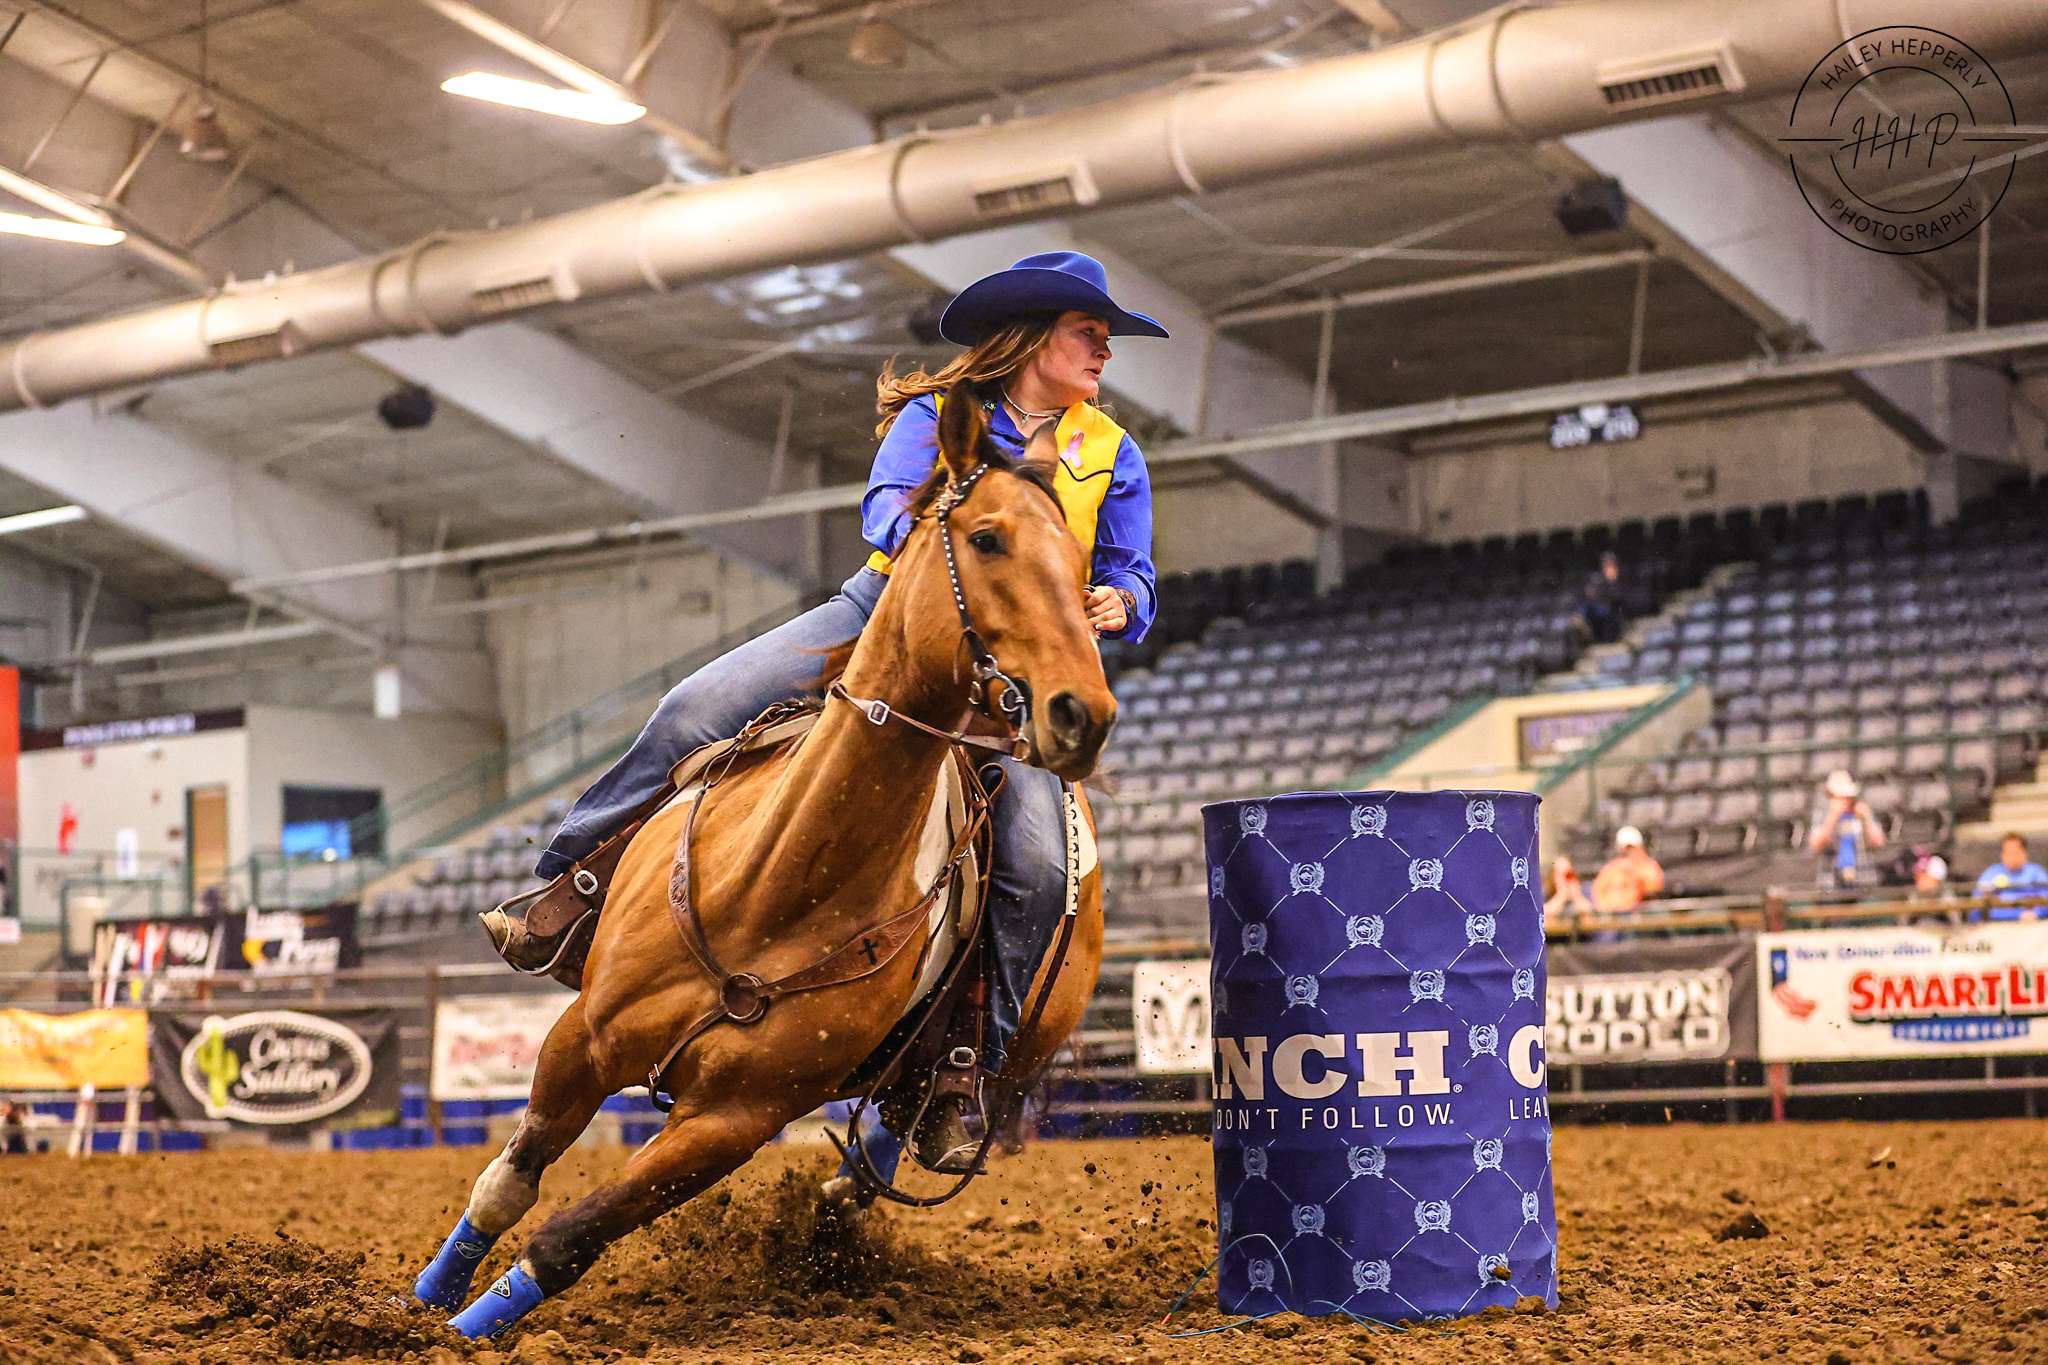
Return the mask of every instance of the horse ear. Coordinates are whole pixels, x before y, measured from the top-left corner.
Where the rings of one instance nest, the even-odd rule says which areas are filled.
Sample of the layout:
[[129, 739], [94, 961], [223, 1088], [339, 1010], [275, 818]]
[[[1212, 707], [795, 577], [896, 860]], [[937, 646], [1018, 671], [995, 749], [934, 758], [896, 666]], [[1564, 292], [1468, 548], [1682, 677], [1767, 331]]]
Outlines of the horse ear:
[[959, 380], [948, 390], [941, 405], [937, 433], [941, 459], [954, 480], [965, 478], [982, 462], [989, 424], [978, 388], [968, 380]]
[[1024, 462], [1050, 466], [1058, 462], [1059, 452], [1056, 421], [1047, 420], [1038, 427], [1026, 443], [1023, 453]]

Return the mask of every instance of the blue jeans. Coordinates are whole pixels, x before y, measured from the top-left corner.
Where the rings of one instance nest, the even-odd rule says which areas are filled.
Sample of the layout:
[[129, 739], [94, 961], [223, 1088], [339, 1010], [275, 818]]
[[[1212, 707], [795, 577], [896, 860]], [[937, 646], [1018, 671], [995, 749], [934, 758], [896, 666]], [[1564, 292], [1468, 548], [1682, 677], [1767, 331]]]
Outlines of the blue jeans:
[[[795, 697], [820, 695], [821, 651], [858, 637], [879, 601], [888, 577], [864, 566], [830, 600], [702, 667], [667, 693], [629, 749], [574, 804], [534, 870], [544, 881], [556, 878], [624, 824], [628, 815], [663, 787], [675, 763], [696, 748], [734, 735], [769, 705]], [[1006, 781], [993, 810], [994, 852], [988, 911], [997, 960], [983, 1065], [999, 1071], [1021, 1018], [1023, 1001], [1065, 909], [1065, 845], [1062, 782], [1052, 773], [999, 756]]]

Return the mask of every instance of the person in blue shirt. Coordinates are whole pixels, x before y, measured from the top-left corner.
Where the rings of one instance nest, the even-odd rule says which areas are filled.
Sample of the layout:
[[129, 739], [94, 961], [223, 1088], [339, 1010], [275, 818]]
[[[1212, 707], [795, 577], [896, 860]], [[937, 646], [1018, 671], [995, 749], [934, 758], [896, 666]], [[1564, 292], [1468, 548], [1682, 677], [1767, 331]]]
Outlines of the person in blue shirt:
[[[877, 382], [880, 444], [860, 511], [871, 557], [830, 600], [701, 668], [669, 692], [627, 752], [574, 803], [535, 868], [542, 880], [561, 883], [664, 788], [673, 765], [692, 749], [733, 735], [772, 703], [818, 694], [820, 652], [858, 637], [881, 597], [892, 562], [910, 532], [909, 496], [934, 468], [939, 396], [965, 378], [986, 395], [991, 438], [1013, 458], [1042, 426], [1052, 425], [1059, 462], [1052, 479], [1069, 527], [1090, 554], [1091, 578], [1085, 590], [1086, 617], [1099, 636], [1137, 641], [1151, 628], [1157, 608], [1150, 485], [1140, 447], [1096, 404], [1114, 336], [1167, 337], [1162, 325], [1113, 301], [1101, 263], [1077, 252], [1056, 252], [1028, 257], [969, 286], [953, 299], [941, 318], [940, 334], [967, 349], [935, 370], [898, 375], [886, 366]], [[1000, 1072], [1028, 989], [1065, 908], [1066, 845], [1061, 781], [1051, 773], [1004, 758], [1005, 781], [994, 812], [995, 840], [988, 912], [998, 956], [982, 1068]], [[558, 941], [529, 933], [502, 907], [484, 918], [500, 951], [513, 965], [536, 971], [549, 961]]]
[[1813, 824], [1808, 846], [1825, 860], [1820, 879], [1824, 885], [1839, 888], [1855, 886], [1863, 879], [1868, 853], [1885, 845], [1884, 828], [1868, 804], [1860, 798], [1860, 788], [1848, 771], [1837, 769], [1828, 776], [1823, 790], [1828, 803]]
[[[1976, 897], [2004, 902], [2017, 902], [2048, 897], [2048, 870], [2030, 860], [2025, 839], [2016, 832], [2006, 834], [2002, 839], [2000, 861], [1987, 868], [1977, 881], [1975, 891]], [[1991, 920], [2011, 920], [2048, 918], [2048, 906], [2019, 904], [1993, 904], [1986, 914]]]

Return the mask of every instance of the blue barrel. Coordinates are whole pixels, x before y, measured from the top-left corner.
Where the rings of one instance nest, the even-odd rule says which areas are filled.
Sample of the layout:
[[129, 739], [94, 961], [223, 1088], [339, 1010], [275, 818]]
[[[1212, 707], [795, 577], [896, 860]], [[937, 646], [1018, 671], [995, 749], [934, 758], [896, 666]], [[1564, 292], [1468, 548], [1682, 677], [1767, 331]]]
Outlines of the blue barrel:
[[1212, 931], [1212, 1023], [1216, 1095], [1213, 1140], [1220, 1230], [1219, 1303], [1226, 1313], [1350, 1313], [1386, 1322], [1448, 1318], [1535, 1296], [1557, 1306], [1556, 1231], [1543, 1035], [1546, 980], [1538, 863], [1537, 797], [1526, 792], [1312, 792], [1205, 806]]

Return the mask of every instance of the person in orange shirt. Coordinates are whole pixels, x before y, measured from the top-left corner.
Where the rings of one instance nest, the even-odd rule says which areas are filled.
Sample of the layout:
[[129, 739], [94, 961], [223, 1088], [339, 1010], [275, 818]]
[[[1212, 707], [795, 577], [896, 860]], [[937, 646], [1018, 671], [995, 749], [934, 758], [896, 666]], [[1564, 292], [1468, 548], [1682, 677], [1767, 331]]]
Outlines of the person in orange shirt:
[[1641, 831], [1629, 824], [1618, 830], [1616, 836], [1617, 855], [1601, 868], [1592, 885], [1592, 902], [1596, 911], [1603, 914], [1621, 914], [1636, 911], [1645, 900], [1662, 894], [1665, 884], [1664, 872], [1659, 863], [1647, 853]]

